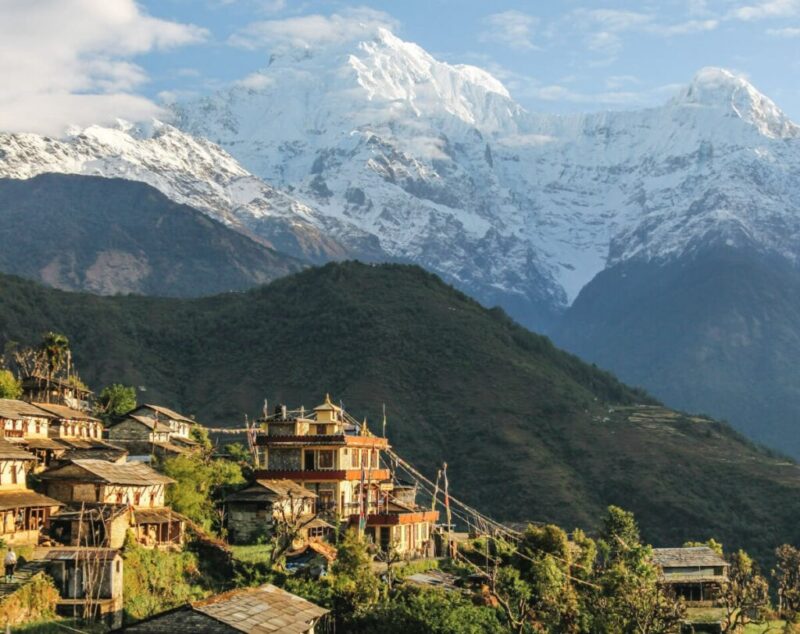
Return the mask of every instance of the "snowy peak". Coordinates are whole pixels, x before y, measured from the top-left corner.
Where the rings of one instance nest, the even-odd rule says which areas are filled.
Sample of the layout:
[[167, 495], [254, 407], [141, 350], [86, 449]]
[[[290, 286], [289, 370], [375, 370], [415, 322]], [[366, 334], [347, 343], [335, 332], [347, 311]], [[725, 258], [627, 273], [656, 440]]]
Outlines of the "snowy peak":
[[800, 128], [789, 119], [772, 100], [761, 93], [742, 76], [725, 69], [713, 67], [707, 67], [700, 70], [695, 76], [692, 81], [675, 99], [675, 105], [702, 107], [720, 110], [731, 116], [735, 116], [752, 125], [764, 136], [771, 138], [795, 138], [800, 136]]

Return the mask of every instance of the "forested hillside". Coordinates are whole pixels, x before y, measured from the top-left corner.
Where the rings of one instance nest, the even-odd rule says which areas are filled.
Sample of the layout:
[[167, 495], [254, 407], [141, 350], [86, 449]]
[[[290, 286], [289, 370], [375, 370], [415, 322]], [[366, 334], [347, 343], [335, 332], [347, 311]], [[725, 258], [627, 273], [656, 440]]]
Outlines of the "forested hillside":
[[715, 536], [731, 547], [742, 545], [762, 555], [778, 544], [800, 540], [796, 521], [800, 488], [800, 471], [794, 462], [767, 454], [719, 422], [681, 415], [659, 406], [647, 395], [555, 348], [548, 340], [519, 327], [498, 310], [488, 310], [417, 267], [344, 263], [311, 269], [248, 292], [191, 300], [95, 296], [50, 290], [16, 278], [0, 277], [0, 335], [4, 341], [35, 342], [45, 330], [59, 330], [70, 338], [76, 363], [95, 390], [113, 381], [141, 387], [140, 400], [163, 402], [213, 425], [241, 425], [245, 415], [258, 416], [265, 400], [312, 407], [329, 392], [356, 417], [368, 416], [374, 430], [380, 428], [381, 404], [386, 403], [389, 437], [398, 452], [430, 474], [446, 459], [453, 493], [497, 518], [511, 521], [540, 520], [594, 529], [607, 504], [617, 504], [635, 511], [647, 539], [659, 546]]

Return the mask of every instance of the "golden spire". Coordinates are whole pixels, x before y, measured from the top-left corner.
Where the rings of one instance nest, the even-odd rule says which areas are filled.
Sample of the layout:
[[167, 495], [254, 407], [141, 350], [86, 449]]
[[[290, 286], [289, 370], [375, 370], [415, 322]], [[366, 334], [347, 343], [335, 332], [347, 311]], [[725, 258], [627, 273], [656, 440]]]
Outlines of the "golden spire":
[[332, 404], [329, 393], [326, 393], [325, 398], [325, 404]]
[[368, 430], [367, 418], [365, 417], [362, 424], [361, 429], [361, 434], [362, 436], [366, 436], [370, 435], [369, 428]]

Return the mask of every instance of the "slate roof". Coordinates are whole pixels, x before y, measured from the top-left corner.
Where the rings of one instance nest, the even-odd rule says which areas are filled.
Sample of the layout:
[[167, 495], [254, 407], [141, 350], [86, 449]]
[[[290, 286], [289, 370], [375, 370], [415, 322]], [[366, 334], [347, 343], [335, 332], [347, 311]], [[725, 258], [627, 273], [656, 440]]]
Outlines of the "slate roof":
[[[131, 462], [119, 464], [108, 462], [103, 460], [86, 459], [82, 460], [75, 460], [68, 464], [51, 469], [40, 474], [40, 478], [52, 480], [57, 479], [78, 480], [135, 486], [147, 486], [155, 484], [164, 484], [175, 483], [173, 479], [157, 472], [145, 464], [137, 462]], [[85, 472], [84, 476], [72, 473], [68, 475], [58, 473], [75, 465]]]
[[71, 408], [67, 406], [63, 405], [47, 403], [34, 403], [35, 406], [45, 412], [54, 415], [57, 419], [76, 420], [80, 420], [94, 422], [101, 422], [101, 421], [85, 412]]
[[28, 490], [0, 491], [0, 510], [5, 510], [23, 507], [40, 507], [63, 506], [63, 503], [48, 497]]
[[53, 418], [53, 415], [43, 411], [31, 404], [24, 401], [13, 399], [0, 399], [0, 418], [5, 419], [17, 419], [25, 417]]
[[231, 494], [226, 497], [226, 502], [273, 502], [281, 498], [286, 498], [291, 496], [295, 498], [317, 498], [316, 494], [290, 480], [284, 479], [259, 479], [252, 485], [240, 491]]
[[168, 418], [173, 420], [191, 423], [193, 424], [197, 422], [169, 408], [158, 405], [150, 404], [143, 404], [132, 411], [135, 412], [145, 408], [151, 409]]
[[703, 546], [698, 547], [666, 548], [653, 548], [653, 558], [656, 564], [662, 567], [662, 569], [675, 568], [700, 567], [726, 567], [729, 565], [722, 557], [709, 547]]
[[143, 415], [133, 414], [132, 413], [127, 415], [121, 420], [110, 425], [109, 428], [115, 427], [130, 419], [138, 423], [143, 425], [149, 429], [157, 432], [168, 433], [171, 431], [169, 425], [161, 422], [152, 417]]
[[36, 456], [27, 451], [18, 445], [2, 438], [0, 438], [0, 460], [36, 460]]
[[117, 447], [93, 447], [89, 448], [71, 449], [64, 453], [59, 459], [63, 461], [67, 461], [71, 462], [90, 459], [101, 460], [109, 462], [116, 462], [128, 455], [128, 450]]
[[328, 610], [270, 584], [261, 587], [235, 590], [192, 604], [193, 610], [203, 613], [242, 632], [253, 634], [265, 634], [276, 632], [287, 634], [301, 634], [308, 631], [316, 620], [328, 613]]

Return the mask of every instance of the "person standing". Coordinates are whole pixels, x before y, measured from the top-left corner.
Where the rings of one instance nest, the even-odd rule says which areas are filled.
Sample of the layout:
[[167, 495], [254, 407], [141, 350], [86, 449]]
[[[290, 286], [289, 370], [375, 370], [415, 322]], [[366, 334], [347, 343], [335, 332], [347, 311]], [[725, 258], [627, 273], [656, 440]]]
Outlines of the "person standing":
[[5, 556], [4, 560], [5, 572], [5, 576], [6, 582], [12, 582], [14, 576], [15, 570], [17, 563], [17, 556], [15, 552], [11, 546]]

